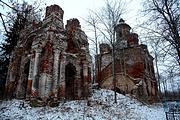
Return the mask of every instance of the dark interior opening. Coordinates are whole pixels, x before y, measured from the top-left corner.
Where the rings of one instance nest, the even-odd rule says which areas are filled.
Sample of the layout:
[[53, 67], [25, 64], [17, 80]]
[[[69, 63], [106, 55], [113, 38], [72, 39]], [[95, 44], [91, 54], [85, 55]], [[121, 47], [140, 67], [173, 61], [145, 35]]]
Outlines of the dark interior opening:
[[66, 99], [75, 99], [75, 80], [76, 70], [75, 66], [72, 65], [74, 64], [68, 63], [70, 64], [66, 65], [65, 70], [65, 95]]
[[22, 85], [24, 91], [23, 92], [23, 97], [25, 98], [26, 97], [27, 87], [28, 80], [29, 70], [30, 64], [30, 60], [27, 60], [29, 61], [25, 64], [24, 69], [24, 75], [25, 75], [23, 80]]

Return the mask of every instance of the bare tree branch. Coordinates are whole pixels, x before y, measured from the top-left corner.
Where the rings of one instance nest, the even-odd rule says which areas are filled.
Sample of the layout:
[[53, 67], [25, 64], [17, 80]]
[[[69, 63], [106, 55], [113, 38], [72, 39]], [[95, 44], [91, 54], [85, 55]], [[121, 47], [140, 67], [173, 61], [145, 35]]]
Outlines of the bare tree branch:
[[16, 11], [17, 13], [18, 10], [11, 6], [7, 3], [1, 0], [0, 1], [0, 2], [4, 4], [10, 8]]
[[3, 18], [1, 12], [0, 15], [2, 22], [4, 28], [6, 33], [8, 33], [5, 23], [4, 19]]

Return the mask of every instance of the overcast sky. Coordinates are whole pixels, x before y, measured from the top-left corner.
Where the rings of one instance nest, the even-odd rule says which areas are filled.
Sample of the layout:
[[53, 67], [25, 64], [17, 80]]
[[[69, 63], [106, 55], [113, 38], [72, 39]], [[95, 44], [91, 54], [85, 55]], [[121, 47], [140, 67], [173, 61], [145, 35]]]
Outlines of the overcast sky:
[[[55, 4], [59, 5], [64, 11], [64, 25], [66, 25], [66, 21], [72, 18], [77, 18], [80, 22], [82, 30], [88, 35], [88, 37], [92, 36], [92, 33], [88, 32], [88, 29], [87, 25], [83, 19], [86, 19], [88, 15], [90, 9], [94, 11], [101, 9], [104, 5], [105, 4], [105, 0], [39, 0], [37, 1], [42, 1], [42, 4], [40, 5], [44, 5], [45, 2], [47, 7], [48, 6]], [[137, 23], [137, 20], [140, 20], [140, 18], [138, 18], [138, 9], [140, 9], [140, 1], [142, 0], [124, 0], [127, 4], [128, 5], [124, 8], [127, 10], [127, 14], [125, 14], [121, 17], [124, 19], [126, 23], [130, 25], [133, 30], [133, 32], [137, 32], [138, 33], [135, 27]], [[3, 7], [6, 9], [2, 9], [1, 5], [0, 7], [0, 12], [6, 14], [5, 12], [8, 8], [7, 6]], [[26, 1], [30, 4], [33, 4], [35, 0], [24, 0]], [[0, 40], [2, 40], [3, 34], [4, 33], [0, 31]], [[3, 28], [2, 24], [0, 24], [0, 30], [4, 31]], [[2, 0], [7, 3], [8, 3], [9, 0]], [[18, 0], [16, 1], [22, 2], [22, 0]], [[90, 44], [90, 50], [91, 48], [91, 42]], [[116, 0], [119, 1], [121, 0]], [[108, 0], [110, 1], [112, 0]]]
[[[87, 16], [90, 9], [93, 10], [97, 10], [101, 8], [104, 5], [105, 1], [106, 0], [41, 0], [42, 2], [47, 4], [47, 6], [55, 4], [59, 5], [64, 11], [64, 24], [66, 24], [66, 21], [69, 19], [74, 18], [78, 18], [81, 24], [82, 28], [86, 28], [86, 26], [84, 20]], [[128, 12], [122, 16], [126, 23], [130, 25], [133, 29], [135, 27], [138, 16], [138, 10], [140, 7], [140, 1], [142, 0], [123, 0], [127, 2], [128, 2], [127, 8], [126, 8]], [[1, 13], [5, 13], [5, 9], [2, 9], [2, 7], [0, 7], [0, 11]], [[24, 0], [27, 1], [31, 4], [34, 3], [32, 2], [37, 0], [35, 0]], [[2, 0], [7, 3], [8, 3], [8, 0]], [[1, 24], [0, 28], [1, 26], [1, 30], [2, 28], [2, 24]], [[23, 0], [19, 0], [17, 1], [21, 1]], [[6, 9], [9, 7], [5, 7]], [[84, 29], [83, 29], [83, 30], [87, 31]]]
[[[58, 5], [64, 10], [64, 20], [66, 25], [66, 20], [73, 18], [78, 18], [80, 20], [82, 27], [84, 27], [83, 24], [84, 24], [82, 18], [86, 18], [86, 17], [88, 13], [89, 9], [95, 10], [99, 9], [104, 5], [105, 1], [106, 0], [46, 0], [47, 5], [57, 4]], [[127, 6], [127, 14], [123, 15], [123, 19], [125, 19], [128, 24], [133, 28], [135, 26], [138, 13], [138, 8], [140, 8], [140, 0], [124, 0], [129, 3]]]

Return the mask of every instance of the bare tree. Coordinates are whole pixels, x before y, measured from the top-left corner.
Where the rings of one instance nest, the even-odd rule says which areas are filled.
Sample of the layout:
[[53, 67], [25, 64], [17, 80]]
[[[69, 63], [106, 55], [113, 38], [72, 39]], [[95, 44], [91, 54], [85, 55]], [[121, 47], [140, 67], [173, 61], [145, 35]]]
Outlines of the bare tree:
[[178, 0], [146, 0], [144, 3], [144, 11], [143, 11], [147, 16], [144, 17], [148, 18], [146, 22], [144, 22], [143, 27], [147, 30], [148, 34], [147, 38], [152, 38], [153, 36], [153, 39], [159, 40], [159, 46], [161, 43], [161, 50], [164, 51], [165, 55], [164, 53], [165, 56], [168, 55], [175, 59], [179, 66], [180, 66], [180, 32], [179, 34], [180, 28], [180, 1]]
[[116, 81], [115, 77], [114, 62], [115, 62], [114, 57], [114, 51], [115, 45], [114, 47], [115, 39], [115, 32], [114, 28], [118, 23], [123, 14], [126, 12], [125, 9], [125, 2], [121, 1], [123, 0], [117, 1], [118, 0], [109, 1], [111, 0], [106, 0], [105, 2], [105, 6], [100, 9], [100, 11], [91, 11], [89, 16], [93, 16], [86, 20], [87, 23], [89, 23], [89, 25], [93, 27], [94, 36], [95, 36], [93, 40], [95, 44], [96, 48], [96, 56], [98, 53], [98, 41], [100, 41], [100, 39], [103, 39], [105, 43], [106, 42], [110, 44], [112, 48], [112, 67], [113, 81], [115, 96], [115, 103], [117, 102], [116, 93]]
[[[163, 46], [165, 52], [175, 58], [178, 63], [180, 67], [180, 37], [179, 33], [180, 27], [180, 1], [178, 0], [147, 0], [144, 5], [144, 12], [149, 14], [149, 18], [146, 24], [149, 25], [149, 28], [148, 28], [151, 33], [154, 33], [155, 36], [159, 38], [163, 42], [165, 46]], [[167, 51], [168, 50], [170, 51]]]
[[44, 7], [42, 4], [41, 0], [38, 0], [32, 3], [32, 5], [27, 2], [23, 1], [24, 0], [20, 1], [12, 0], [7, 2], [7, 1], [0, 0], [0, 8], [4, 10], [6, 12], [1, 11], [0, 13], [0, 17], [2, 22], [3, 27], [4, 27], [2, 31], [8, 32], [8, 27], [11, 27], [12, 24], [15, 20], [17, 16], [22, 18], [23, 19], [28, 19], [28, 22], [32, 22], [33, 20], [38, 21], [40, 21], [42, 17], [42, 15], [41, 14]]
[[[86, 19], [83, 20], [87, 23], [87, 24], [89, 27], [88, 32], [90, 31], [92, 33], [92, 37], [88, 36], [89, 40], [90, 40], [93, 47], [91, 50], [91, 54], [94, 56], [94, 60], [92, 61], [95, 61], [96, 57], [96, 56], [98, 53], [98, 35], [99, 37], [97, 28], [98, 22], [98, 21], [97, 17], [93, 14], [94, 12], [90, 10], [89, 13], [89, 14]], [[96, 65], [96, 62], [99, 63], [98, 61], [94, 62], [93, 65], [93, 83], [96, 83], [95, 79], [96, 81], [95, 75], [96, 77], [97, 73], [99, 73], [99, 67], [97, 63]], [[94, 48], [95, 45], [95, 50]], [[97, 70], [96, 68], [97, 66]]]
[[[153, 53], [154, 53], [155, 59], [156, 70], [157, 74], [157, 78], [159, 81], [159, 86], [162, 81], [164, 86], [163, 78], [162, 80], [160, 76], [160, 74], [166, 74], [165, 78], [168, 80], [175, 79], [179, 76], [180, 66], [180, 14], [180, 1], [178, 0], [144, 0], [143, 3], [143, 13], [145, 21], [141, 25], [143, 33], [144, 40], [148, 42], [149, 43]], [[172, 81], [167, 81], [168, 84]]]

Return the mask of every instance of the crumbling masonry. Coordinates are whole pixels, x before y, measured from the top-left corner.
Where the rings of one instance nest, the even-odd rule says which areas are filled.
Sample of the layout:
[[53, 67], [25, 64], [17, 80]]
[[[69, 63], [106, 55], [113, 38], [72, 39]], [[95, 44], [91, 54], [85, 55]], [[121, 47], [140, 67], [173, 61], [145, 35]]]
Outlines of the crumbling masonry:
[[[89, 88], [91, 81], [91, 57], [89, 53], [89, 46], [86, 34], [81, 29], [80, 22], [76, 19], [71, 19], [67, 21], [67, 24], [64, 29], [63, 17], [64, 11], [57, 5], [53, 5], [46, 8], [46, 14], [44, 20], [39, 23], [34, 22], [26, 27], [20, 34], [20, 39], [14, 51], [11, 56], [6, 85], [5, 98], [13, 97], [25, 99], [30, 99], [37, 98], [46, 101], [51, 98], [58, 100], [59, 99], [85, 99], [89, 94]], [[96, 57], [97, 82], [101, 88], [111, 89], [124, 94], [128, 93], [139, 98], [147, 98], [147, 100], [154, 100], [157, 96], [157, 85], [153, 65], [153, 58], [149, 53], [146, 45], [142, 44], [138, 45], [138, 34], [130, 32], [131, 27], [128, 25], [121, 19], [119, 24], [115, 27], [116, 37], [114, 53], [115, 73], [115, 83], [113, 80], [112, 49], [109, 45], [104, 43], [100, 44], [100, 53]]]
[[113, 64], [112, 49], [108, 44], [104, 43], [100, 44], [100, 52], [101, 53], [96, 56], [96, 61], [97, 81], [102, 88], [110, 89], [114, 90], [115, 88], [118, 93], [128, 94], [127, 93], [132, 95], [135, 97], [140, 98], [151, 101], [156, 99], [157, 97], [157, 82], [155, 78], [155, 76], [153, 64], [153, 58], [149, 53], [146, 45], [143, 44], [139, 45], [138, 42], [138, 35], [135, 33], [131, 33], [130, 30], [132, 28], [121, 19], [119, 23], [115, 28], [116, 35], [116, 39], [114, 47], [114, 64], [115, 69], [114, 70], [115, 76], [113, 81]]
[[89, 46], [86, 34], [81, 30], [80, 22], [76, 19], [71, 19], [67, 21], [67, 24], [64, 29], [63, 17], [64, 11], [57, 5], [53, 5], [46, 8], [46, 14], [44, 19], [41, 23], [37, 23], [33, 22], [33, 24], [29, 25], [21, 32], [21, 36], [17, 46], [11, 57], [7, 79], [6, 88], [6, 97], [27, 98], [40, 98], [44, 100], [51, 98], [64, 99], [82, 99], [87, 97], [89, 91], [89, 87], [91, 76], [91, 57], [89, 53]]

